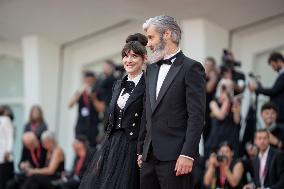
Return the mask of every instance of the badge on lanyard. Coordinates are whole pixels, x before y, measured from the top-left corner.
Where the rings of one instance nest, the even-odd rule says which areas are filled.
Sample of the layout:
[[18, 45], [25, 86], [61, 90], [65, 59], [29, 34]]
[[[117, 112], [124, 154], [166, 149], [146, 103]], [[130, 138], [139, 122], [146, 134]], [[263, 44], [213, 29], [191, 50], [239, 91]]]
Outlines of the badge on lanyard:
[[86, 117], [89, 116], [90, 112], [89, 113], [89, 108], [87, 107], [83, 107], [81, 110], [81, 115], [82, 117]]

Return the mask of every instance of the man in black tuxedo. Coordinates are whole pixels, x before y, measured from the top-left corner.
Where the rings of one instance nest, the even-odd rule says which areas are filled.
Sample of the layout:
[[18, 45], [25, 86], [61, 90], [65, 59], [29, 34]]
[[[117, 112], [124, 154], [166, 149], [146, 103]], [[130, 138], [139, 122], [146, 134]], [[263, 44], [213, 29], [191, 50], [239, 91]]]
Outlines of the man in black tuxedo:
[[278, 114], [277, 123], [284, 124], [284, 97], [284, 59], [282, 54], [278, 52], [273, 52], [270, 56], [268, 60], [269, 65], [273, 68], [273, 70], [278, 72], [280, 74], [279, 75], [274, 84], [271, 88], [265, 88], [260, 85], [258, 85], [254, 82], [251, 82], [249, 86], [250, 90], [255, 92], [259, 94], [263, 94], [270, 97], [271, 102], [272, 102], [276, 105], [278, 110]]
[[205, 73], [203, 67], [200, 63], [185, 56], [178, 47], [181, 37], [181, 30], [174, 18], [167, 16], [157, 16], [146, 21], [143, 27], [147, 34], [148, 40], [148, 47], [152, 50], [152, 55], [148, 57], [152, 64], [148, 66], [146, 73], [146, 83], [145, 102], [138, 145], [138, 163], [141, 167], [140, 180], [141, 189], [172, 189], [193, 188], [193, 165], [198, 156], [199, 146], [200, 139], [204, 124], [206, 93], [206, 88]]
[[283, 152], [280, 151], [273, 147], [269, 145], [269, 133], [266, 129], [262, 129], [257, 131], [256, 130], [254, 142], [257, 147], [259, 152], [252, 162], [253, 171], [253, 175], [254, 187], [251, 183], [245, 187], [246, 189], [257, 188], [281, 189], [284, 188], [284, 160], [283, 162], [284, 157]]

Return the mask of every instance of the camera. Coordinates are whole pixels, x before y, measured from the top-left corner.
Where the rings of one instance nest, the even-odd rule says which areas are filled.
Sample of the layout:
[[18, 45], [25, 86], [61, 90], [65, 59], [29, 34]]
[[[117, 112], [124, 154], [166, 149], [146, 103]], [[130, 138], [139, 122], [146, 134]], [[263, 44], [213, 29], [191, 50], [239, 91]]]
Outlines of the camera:
[[228, 160], [228, 159], [225, 155], [221, 154], [218, 154], [217, 157], [216, 157], [218, 162], [224, 162]]
[[224, 48], [223, 53], [222, 59], [223, 65], [225, 65], [233, 69], [235, 67], [241, 67], [241, 63], [240, 61], [236, 61], [234, 60], [232, 52], [228, 51], [230, 50], [225, 49]]

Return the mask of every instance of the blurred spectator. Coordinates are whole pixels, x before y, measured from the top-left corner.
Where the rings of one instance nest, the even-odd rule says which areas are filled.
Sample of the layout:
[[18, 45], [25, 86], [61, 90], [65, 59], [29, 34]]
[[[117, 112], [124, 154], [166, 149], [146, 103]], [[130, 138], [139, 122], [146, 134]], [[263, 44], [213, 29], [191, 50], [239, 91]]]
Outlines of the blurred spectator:
[[276, 123], [277, 115], [277, 107], [272, 103], [267, 103], [263, 105], [261, 109], [261, 116], [264, 122], [265, 126], [265, 127], [269, 132], [269, 139], [270, 145], [276, 148], [282, 149], [283, 151], [284, 135], [284, 130], [283, 126], [278, 126], [280, 125]]
[[242, 188], [243, 184], [243, 178], [244, 168], [242, 162], [235, 159], [233, 159], [234, 153], [232, 146], [228, 143], [224, 142], [219, 147], [217, 155], [214, 153], [211, 154], [209, 159], [207, 163], [207, 168], [206, 172], [204, 176], [204, 185], [210, 188], [236, 189]]
[[28, 132], [30, 131], [34, 133], [38, 138], [39, 140], [40, 138], [42, 133], [46, 130], [47, 130], [47, 126], [44, 120], [44, 118], [42, 110], [40, 106], [34, 105], [31, 109], [30, 111], [29, 120], [27, 124], [26, 124], [24, 128], [24, 132]]
[[218, 147], [222, 142], [227, 141], [233, 146], [234, 151], [236, 155], [238, 155], [239, 141], [240, 115], [240, 101], [235, 97], [232, 101], [233, 89], [233, 82], [229, 79], [225, 78], [219, 81], [219, 89], [218, 96], [210, 102], [210, 107], [212, 114], [212, 126], [210, 134], [208, 139], [205, 145], [206, 146], [205, 151], [205, 157], [207, 158], [210, 152]]
[[231, 70], [232, 80], [233, 80], [234, 94], [235, 95], [241, 94], [244, 91], [245, 87], [245, 75], [241, 72], [236, 69], [237, 67], [241, 67], [241, 63], [240, 61], [236, 61], [232, 52], [226, 49], [223, 51], [222, 62], [222, 66], [226, 67]]
[[24, 154], [23, 152], [21, 159], [19, 163], [19, 168], [20, 172], [15, 174], [15, 175], [14, 179], [9, 181], [7, 185], [7, 189], [16, 189], [20, 188], [21, 184], [23, 184], [28, 175], [27, 174], [28, 169], [33, 168], [41, 168], [45, 166], [46, 155], [46, 151], [41, 145], [39, 140], [35, 134], [30, 131], [23, 134], [23, 138], [22, 139], [24, 147], [28, 150]]
[[96, 139], [98, 132], [98, 125], [100, 121], [99, 117], [99, 113], [103, 113], [105, 110], [105, 104], [101, 93], [95, 89], [96, 79], [94, 73], [90, 72], [85, 72], [84, 75], [83, 85], [80, 90], [76, 92], [76, 93], [69, 103], [69, 108], [73, 107], [77, 102], [78, 106], [78, 117], [75, 129], [75, 134], [76, 136], [81, 135], [83, 135], [87, 137], [91, 147], [96, 147]]
[[61, 189], [77, 189], [79, 186], [82, 178], [92, 157], [93, 153], [93, 151], [92, 150], [88, 148], [88, 143], [87, 139], [83, 136], [77, 136], [77, 137], [73, 143], [73, 149], [76, 155], [72, 171], [70, 174], [66, 173], [62, 175], [62, 178], [58, 180], [53, 182], [54, 185]]
[[14, 130], [11, 115], [13, 115], [11, 109], [7, 106], [0, 106], [0, 189], [5, 189], [7, 181], [11, 179], [13, 176], [13, 163], [12, 159], [13, 139], [14, 141], [13, 134]]
[[46, 188], [50, 189], [55, 187], [52, 185], [52, 181], [57, 180], [61, 175], [64, 170], [64, 153], [61, 147], [58, 146], [55, 138], [55, 134], [50, 131], [46, 131], [42, 134], [41, 139], [43, 146], [47, 151], [47, 153], [46, 164], [44, 168], [27, 168], [26, 171], [28, 177], [25, 181], [21, 188], [24, 189], [39, 189]]
[[284, 74], [284, 59], [281, 53], [277, 52], [273, 52], [270, 56], [268, 60], [269, 65], [271, 66], [273, 70], [279, 73], [279, 75], [274, 84], [271, 88], [265, 88], [259, 83], [254, 82], [250, 82], [249, 87], [250, 90], [255, 92], [259, 94], [263, 94], [270, 97], [271, 102], [272, 102], [277, 106], [278, 112], [277, 123], [279, 123], [284, 124]]
[[210, 132], [211, 126], [210, 108], [209, 105], [210, 103], [213, 99], [215, 95], [217, 84], [219, 79], [218, 76], [218, 70], [216, 64], [215, 59], [211, 57], [207, 57], [205, 60], [204, 64], [206, 76], [206, 82], [207, 80], [206, 87], [206, 108], [205, 121], [206, 123], [203, 131], [203, 135], [204, 143], [206, 143], [208, 137]]
[[243, 189], [264, 188], [277, 189], [284, 188], [284, 160], [283, 162], [284, 157], [283, 152], [279, 151], [271, 146], [269, 144], [269, 133], [266, 129], [262, 129], [257, 131], [256, 130], [254, 142], [255, 140], [255, 145], [257, 146], [259, 151], [257, 155], [254, 159], [252, 163], [254, 174], [254, 183], [246, 185]]
[[106, 106], [108, 107], [109, 104], [112, 96], [112, 89], [113, 85], [116, 80], [114, 76], [114, 74], [115, 64], [110, 60], [106, 60], [103, 66], [104, 79], [102, 81], [101, 86], [103, 93], [104, 98]]

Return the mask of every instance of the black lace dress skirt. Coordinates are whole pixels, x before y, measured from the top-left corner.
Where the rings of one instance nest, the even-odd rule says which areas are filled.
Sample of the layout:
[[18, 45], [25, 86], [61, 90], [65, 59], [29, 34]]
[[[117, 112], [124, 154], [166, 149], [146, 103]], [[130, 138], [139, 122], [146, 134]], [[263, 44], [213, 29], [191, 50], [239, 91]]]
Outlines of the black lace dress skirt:
[[139, 189], [139, 169], [137, 165], [137, 159], [136, 150], [137, 140], [130, 141], [126, 135], [124, 129], [118, 129], [113, 132], [110, 136], [107, 136], [100, 150], [96, 153], [85, 174], [80, 185], [79, 189]]

